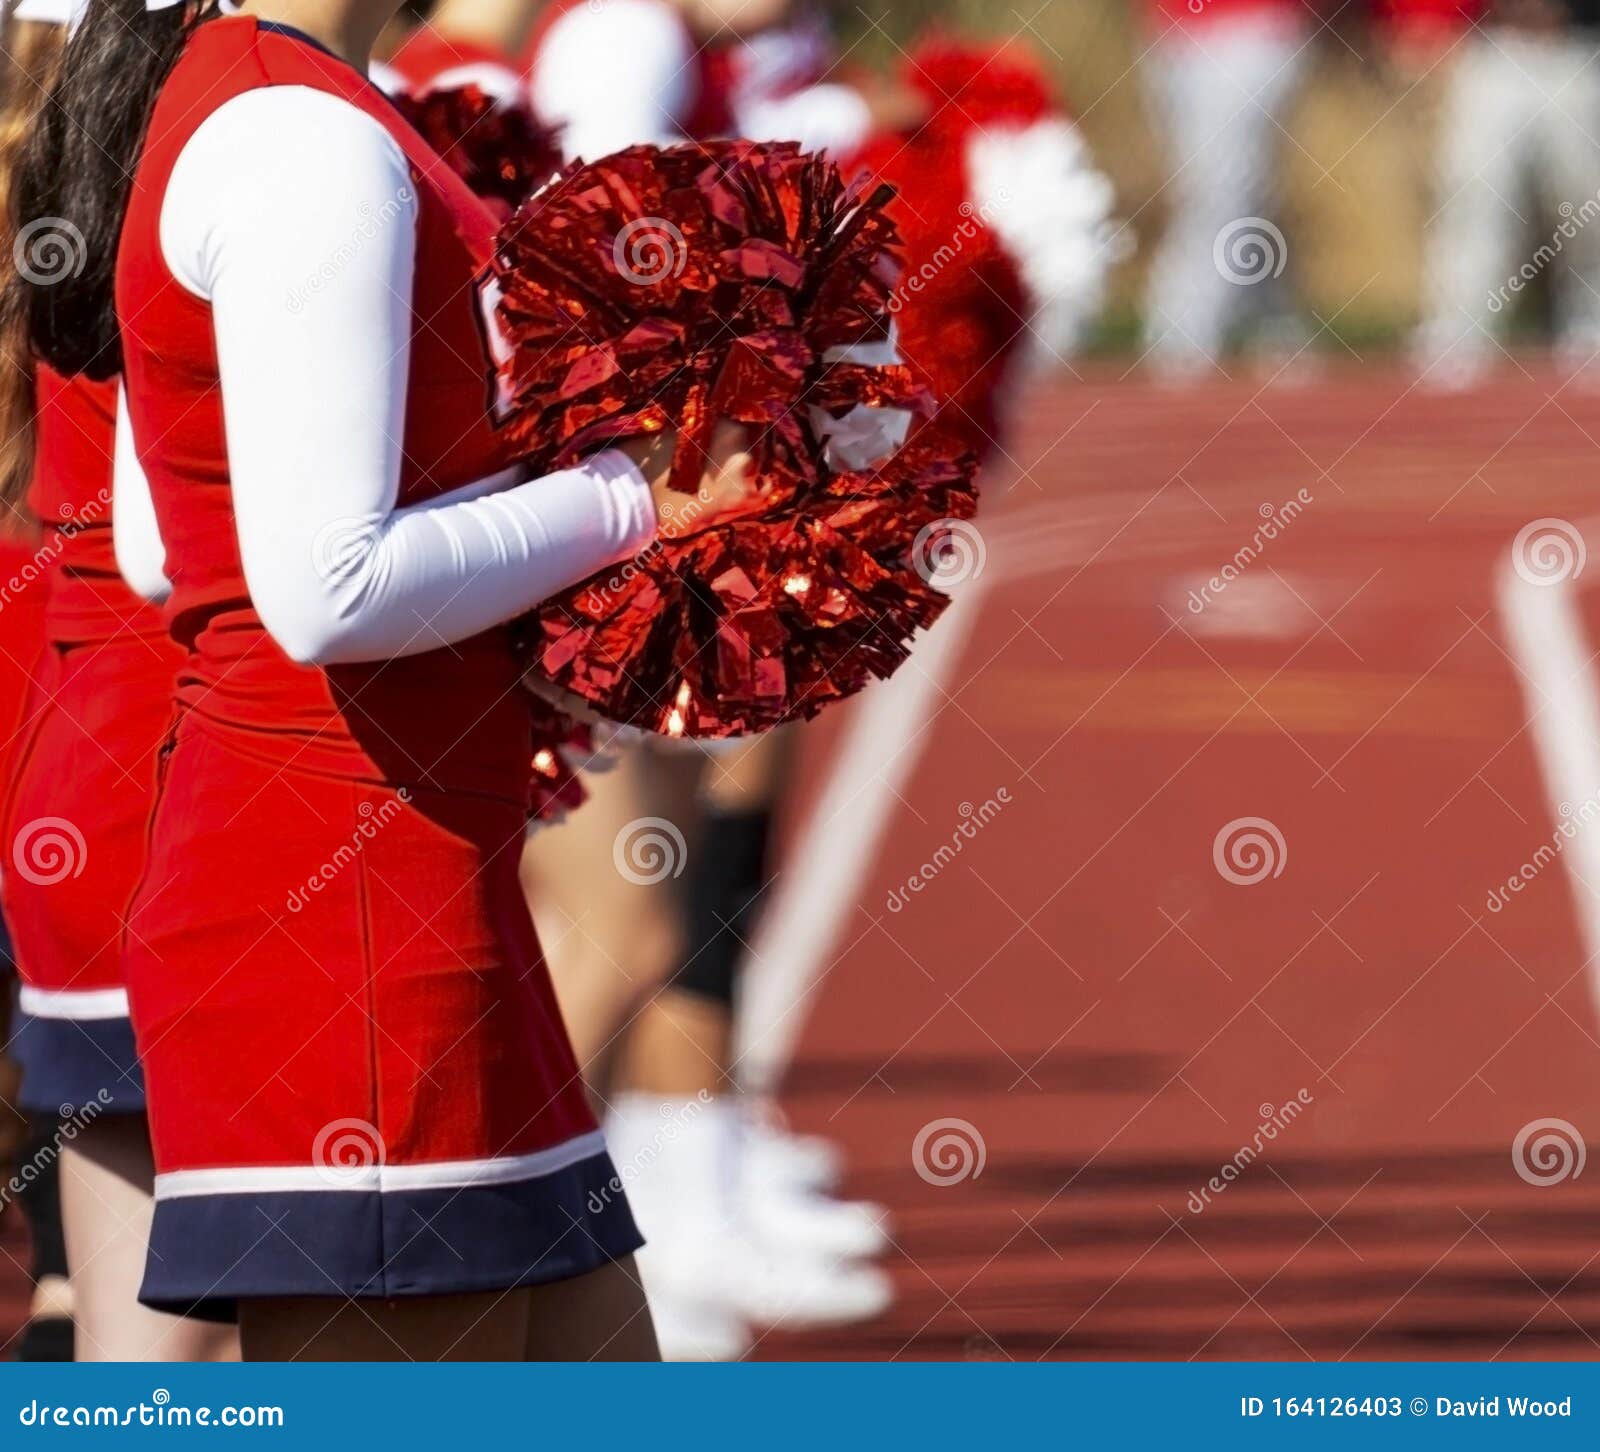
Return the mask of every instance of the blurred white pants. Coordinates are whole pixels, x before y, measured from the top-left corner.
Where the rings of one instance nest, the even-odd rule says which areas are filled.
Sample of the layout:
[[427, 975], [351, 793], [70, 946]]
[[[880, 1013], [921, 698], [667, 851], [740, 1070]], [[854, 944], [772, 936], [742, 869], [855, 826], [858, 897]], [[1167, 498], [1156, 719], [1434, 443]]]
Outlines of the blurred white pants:
[[[1282, 267], [1276, 261], [1259, 280], [1243, 283], [1216, 264], [1218, 238], [1249, 218], [1270, 222], [1276, 198], [1275, 171], [1282, 123], [1303, 66], [1304, 33], [1296, 23], [1275, 11], [1173, 28], [1156, 41], [1146, 61], [1173, 171], [1165, 189], [1169, 220], [1152, 267], [1146, 306], [1146, 333], [1155, 363], [1182, 364], [1217, 358], [1230, 328], [1249, 314], [1265, 311]], [[1255, 227], [1267, 237], [1266, 245], [1283, 250], [1271, 233]]]
[[1587, 358], [1600, 349], [1600, 51], [1592, 32], [1543, 37], [1493, 27], [1464, 41], [1449, 80], [1440, 140], [1438, 207], [1429, 225], [1426, 258], [1427, 302], [1422, 344], [1425, 352], [1441, 359], [1455, 349], [1482, 352], [1523, 291], [1548, 269], [1560, 342]]

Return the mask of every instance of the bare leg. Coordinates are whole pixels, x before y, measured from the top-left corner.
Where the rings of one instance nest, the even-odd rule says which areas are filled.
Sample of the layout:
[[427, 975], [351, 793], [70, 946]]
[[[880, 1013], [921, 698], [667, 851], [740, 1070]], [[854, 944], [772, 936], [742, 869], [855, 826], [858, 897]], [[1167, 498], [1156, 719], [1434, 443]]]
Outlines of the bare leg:
[[658, 1361], [660, 1357], [653, 1322], [632, 1256], [582, 1276], [533, 1289], [526, 1343], [527, 1361]]
[[635, 746], [611, 771], [584, 776], [590, 798], [569, 822], [532, 832], [523, 859], [523, 880], [570, 1037], [586, 1082], [602, 1099], [610, 1093], [611, 1061], [623, 1030], [640, 1002], [656, 987], [678, 955], [680, 931], [671, 867], [657, 883], [649, 869], [626, 877], [616, 862], [629, 863], [628, 844], [653, 830], [636, 824], [668, 814], [652, 790], [656, 763], [649, 753]]
[[[732, 996], [670, 982], [640, 1007], [622, 1052], [618, 1081], [644, 1093], [672, 1098], [729, 1092], [734, 1087], [728, 1080], [733, 1034]], [[711, 757], [701, 772], [697, 804], [709, 821], [742, 818], [760, 823], [762, 836], [792, 759], [791, 732], [775, 732], [756, 738], [740, 750]], [[704, 922], [694, 913], [686, 951], [691, 954], [743, 953], [738, 941], [712, 942], [731, 933], [741, 937], [763, 905], [767, 882], [739, 885], [739, 895], [750, 892], [749, 904], [723, 903]], [[691, 864], [691, 871], [737, 873], [737, 865], [702, 861]], [[700, 851], [715, 851], [707, 842], [701, 842]]]
[[385, 1300], [341, 1301], [327, 1296], [241, 1301], [240, 1330], [245, 1360], [256, 1362], [321, 1361], [522, 1361], [529, 1314], [529, 1291], [512, 1291]]
[[623, 1078], [631, 1089], [659, 1097], [689, 1099], [704, 1093], [723, 1094], [734, 1088], [727, 1075], [732, 1041], [732, 1015], [729, 1006], [667, 986], [642, 1008], [629, 1033]]
[[232, 1328], [156, 1312], [138, 1304], [137, 1293], [143, 1277], [153, 1208], [153, 1167], [146, 1123], [141, 1115], [110, 1116], [84, 1127], [62, 1151], [62, 1217], [72, 1284], [78, 1361], [208, 1361], [237, 1359], [237, 1340]]

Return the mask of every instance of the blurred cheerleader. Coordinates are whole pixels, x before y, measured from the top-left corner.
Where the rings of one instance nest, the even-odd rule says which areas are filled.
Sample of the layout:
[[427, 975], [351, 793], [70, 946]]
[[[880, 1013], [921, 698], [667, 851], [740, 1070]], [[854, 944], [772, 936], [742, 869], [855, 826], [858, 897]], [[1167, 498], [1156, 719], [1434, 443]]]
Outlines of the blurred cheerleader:
[[945, 431], [992, 464], [1004, 457], [1009, 415], [1030, 367], [1062, 363], [1079, 349], [1087, 327], [1100, 310], [1108, 267], [1124, 250], [1112, 214], [1113, 193], [1038, 60], [1020, 43], [994, 48], [938, 37], [913, 48], [898, 77], [911, 121], [874, 135], [851, 164], [897, 189], [892, 211], [901, 231], [906, 268], [896, 296], [896, 317], [901, 353], [933, 394], [938, 411], [928, 427]]
[[[589, 1083], [610, 1109], [608, 1121], [650, 1244], [641, 1257], [665, 1353], [681, 1359], [730, 1359], [746, 1349], [751, 1326], [829, 1324], [870, 1318], [890, 1302], [889, 1281], [863, 1261], [888, 1243], [877, 1207], [831, 1199], [840, 1168], [830, 1145], [786, 1134], [771, 1104], [738, 1094], [731, 1048], [739, 971], [768, 892], [772, 839], [792, 756], [790, 731], [742, 742], [678, 744], [637, 741], [605, 754], [608, 770], [585, 777], [591, 798], [571, 828], [529, 844], [526, 873], [555, 940], [552, 971]], [[600, 7], [567, 0], [548, 9], [529, 53], [529, 91], [538, 114], [558, 125], [568, 157], [595, 157], [637, 142], [733, 136], [788, 141], [841, 157], [861, 147], [872, 126], [872, 111], [859, 89], [828, 79], [834, 43], [819, 13], [789, 0], [619, 0]], [[859, 411], [859, 436], [835, 435], [836, 457], [852, 466], [874, 462], [902, 443], [907, 419], [890, 411]], [[629, 866], [627, 855], [663, 826], [676, 870], [658, 877]], [[617, 870], [597, 897], [593, 865], [610, 857]]]
[[[531, 843], [527, 868], [552, 924], [557, 984], [589, 1081], [610, 1106], [612, 1130], [652, 1242], [642, 1261], [669, 1354], [724, 1357], [740, 1353], [750, 1325], [858, 1320], [887, 1305], [888, 1282], [860, 1262], [886, 1245], [880, 1211], [828, 1198], [840, 1167], [826, 1142], [786, 1135], [763, 1100], [735, 1093], [734, 1004], [739, 972], [771, 887], [770, 845], [790, 756], [783, 736], [711, 750], [651, 745], [625, 753], [612, 775], [589, 779], [594, 799], [563, 839]], [[901, 349], [941, 400], [940, 425], [984, 454], [997, 448], [999, 402], [1032, 333], [1057, 355], [1075, 347], [1084, 318], [1094, 310], [1109, 248], [1109, 193], [1031, 62], [956, 48], [936, 53], [899, 85], [843, 84], [832, 76], [832, 39], [811, 9], [774, 0], [627, 0], [603, 7], [558, 5], [540, 32], [531, 60], [531, 91], [539, 111], [562, 124], [568, 154], [595, 155], [640, 140], [722, 135], [793, 139], [878, 170], [904, 188], [898, 208], [914, 267], [945, 279], [900, 295]], [[628, 847], [665, 829], [671, 875], [629, 870]], [[609, 850], [618, 869], [606, 904], [596, 901], [591, 863]], [[863, 462], [885, 443], [870, 426], [854, 444]], [[969, 254], [945, 263], [960, 230], [974, 238]], [[951, 107], [941, 82], [963, 90], [963, 108]]]
[[[230, 1330], [145, 1309], [136, 1301], [152, 1213], [152, 1166], [141, 1071], [135, 1053], [122, 965], [123, 911], [142, 868], [160, 744], [170, 721], [177, 654], [166, 636], [158, 609], [136, 598], [119, 578], [112, 539], [115, 381], [66, 376], [29, 355], [15, 292], [6, 317], [22, 367], [7, 378], [24, 427], [14, 435], [0, 489], [10, 503], [22, 497], [47, 530], [40, 556], [46, 599], [44, 653], [15, 754], [4, 808], [4, 905], [23, 979], [14, 1048], [23, 1071], [22, 1104], [33, 1113], [62, 1116], [61, 1204], [81, 1360], [191, 1360], [230, 1355], [236, 1343]], [[7, 103], [35, 112], [73, 14], [51, 0], [24, 0], [10, 21], [9, 54], [51, 54]], [[67, 264], [83, 241], [69, 230], [41, 230], [20, 187], [12, 192], [8, 229], [41, 278]]]

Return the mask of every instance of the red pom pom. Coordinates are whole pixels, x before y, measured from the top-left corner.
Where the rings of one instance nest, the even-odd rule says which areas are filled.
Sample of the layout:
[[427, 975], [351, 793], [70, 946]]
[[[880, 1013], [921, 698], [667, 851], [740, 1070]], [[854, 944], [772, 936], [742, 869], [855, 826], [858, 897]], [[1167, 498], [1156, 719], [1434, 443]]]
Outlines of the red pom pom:
[[675, 427], [679, 435], [672, 482], [689, 492], [699, 485], [702, 452], [722, 417], [753, 425], [760, 512], [677, 540], [658, 540], [635, 562], [546, 602], [528, 624], [535, 670], [616, 721], [674, 735], [717, 737], [756, 732], [815, 712], [901, 664], [911, 632], [932, 622], [946, 602], [913, 567], [917, 532], [972, 513], [974, 459], [935, 448], [905, 454], [875, 472], [830, 474], [809, 410], [840, 413], [857, 404], [919, 406], [923, 399], [907, 368], [827, 363], [828, 350], [885, 337], [896, 270], [886, 193], [846, 187], [835, 165], [788, 144], [727, 143], [632, 149], [569, 173], [531, 200], [502, 232], [495, 259], [505, 425], [542, 468], [560, 468], [619, 438]]
[[610, 718], [669, 735], [712, 738], [747, 734], [813, 715], [903, 664], [912, 632], [932, 624], [948, 602], [931, 584], [947, 524], [975, 512], [974, 459], [937, 446], [913, 445], [875, 471], [838, 474], [769, 513], [710, 528], [685, 540], [658, 541], [635, 561], [543, 605], [530, 622], [536, 669]]
[[588, 798], [573, 763], [575, 757], [581, 761], [589, 755], [590, 729], [540, 696], [532, 695], [529, 700], [531, 720], [531, 797], [529, 818], [543, 821], [558, 821]]
[[773, 502], [816, 480], [820, 461], [800, 403], [842, 411], [854, 403], [920, 403], [908, 369], [825, 365], [826, 350], [884, 337], [897, 265], [888, 249], [896, 236], [884, 210], [889, 194], [866, 195], [845, 185], [836, 166], [791, 144], [734, 142], [630, 149], [563, 175], [535, 197], [503, 228], [496, 253], [499, 331], [508, 352], [499, 379], [507, 426], [531, 455], [550, 468], [563, 467], [617, 439], [674, 428], [680, 431], [672, 481], [686, 492], [698, 487], [703, 453], [720, 418], [758, 427], [757, 466], [766, 497]]
[[926, 98], [931, 108], [930, 127], [964, 134], [998, 124], [1029, 125], [1050, 115], [1062, 114], [1062, 108], [1047, 71], [1030, 49], [1014, 41], [992, 46], [948, 36], [934, 36], [922, 42], [906, 60], [903, 73], [907, 83]]
[[966, 131], [928, 125], [911, 136], [891, 135], [876, 138], [858, 160], [863, 171], [897, 191], [891, 211], [904, 239], [905, 275], [896, 293], [894, 310], [901, 352], [915, 379], [936, 400], [937, 410], [928, 426], [983, 458], [994, 451], [1001, 429], [999, 403], [1008, 372], [1024, 341], [1031, 304], [1017, 264], [966, 196]]
[[559, 170], [562, 160], [558, 129], [544, 126], [523, 106], [499, 102], [474, 84], [396, 97], [394, 102], [408, 121], [479, 197], [507, 216]]

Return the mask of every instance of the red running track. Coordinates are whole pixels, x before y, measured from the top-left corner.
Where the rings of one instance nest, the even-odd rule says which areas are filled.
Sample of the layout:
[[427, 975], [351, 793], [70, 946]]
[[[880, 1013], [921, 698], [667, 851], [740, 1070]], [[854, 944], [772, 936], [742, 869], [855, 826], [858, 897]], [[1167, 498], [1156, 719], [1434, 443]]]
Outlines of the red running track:
[[[986, 603], [823, 979], [786, 1082], [793, 1120], [839, 1138], [851, 1153], [854, 1190], [888, 1203], [895, 1219], [897, 1306], [878, 1323], [825, 1335], [764, 1337], [759, 1356], [1233, 1358], [1586, 1357], [1600, 1347], [1600, 1173], [1517, 1172], [1512, 1144], [1540, 1118], [1600, 1132], [1599, 929], [1585, 936], [1587, 832], [1536, 859], [1557, 837], [1557, 802], [1580, 806], [1600, 789], [1600, 736], [1582, 718], [1600, 700], [1586, 663], [1600, 645], [1600, 608], [1580, 588], [1600, 581], [1600, 551], [1577, 583], [1496, 594], [1513, 539], [1532, 520], [1600, 515], [1600, 399], [1531, 362], [1462, 397], [1420, 394], [1398, 370], [1337, 371], [1309, 388], [1263, 388], [1259, 379], [1172, 393], [1106, 375], [1054, 386], [1030, 400], [1011, 488], [991, 491], [984, 517]], [[983, 1142], [982, 1173], [940, 1185], [913, 1165], [918, 1132], [938, 1119], [962, 1119]], [[1214, 863], [1218, 833], [1241, 818], [1263, 818], [1280, 837], [1260, 882], [1229, 882]], [[885, 900], [1004, 787], [1002, 806], [898, 913]], [[1310, 499], [1198, 613], [1188, 601], [1301, 489]], [[19, 1309], [15, 1237], [0, 1242], [0, 1323]], [[1487, 896], [1527, 863], [1533, 880], [1496, 913]], [[813, 788], [839, 727], [810, 736]]]
[[[1464, 397], [1420, 394], [1397, 369], [1337, 372], [1308, 387], [1264, 389], [1259, 380], [1167, 393], [1140, 381], [1085, 380], [1034, 400], [1016, 461], [1024, 477], [984, 510], [986, 608], [818, 997], [786, 1085], [793, 1120], [841, 1138], [858, 1168], [852, 1188], [889, 1204], [896, 1219], [898, 1306], [878, 1324], [826, 1336], [766, 1338], [762, 1356], [1183, 1358], [1590, 1357], [1600, 1350], [1600, 1169], [1565, 1177], [1552, 1144], [1519, 1176], [1512, 1148], [1524, 1125], [1557, 1117], [1576, 1165], [1580, 1135], [1600, 1135], [1600, 936], [1580, 932], [1586, 830], [1552, 857], [1560, 800], [1599, 811], [1600, 711], [1590, 660], [1600, 645], [1600, 547], [1576, 587], [1523, 585], [1512, 597], [1536, 661], [1517, 659], [1495, 584], [1523, 525], [1600, 515], [1600, 399], [1531, 362]], [[912, 1165], [918, 1131], [945, 1117], [967, 1121], [987, 1153], [978, 1176], [931, 1184]], [[1264, 818], [1282, 837], [1260, 882], [1229, 882], [1213, 862], [1218, 833], [1241, 818]], [[898, 913], [886, 900], [1000, 786], [1014, 798]], [[1213, 599], [1189, 608], [1198, 591], [1301, 489], [1309, 500]], [[1492, 913], [1487, 896], [1527, 863], [1534, 879]], [[1221, 1194], [1191, 1201], [1229, 1163]]]

